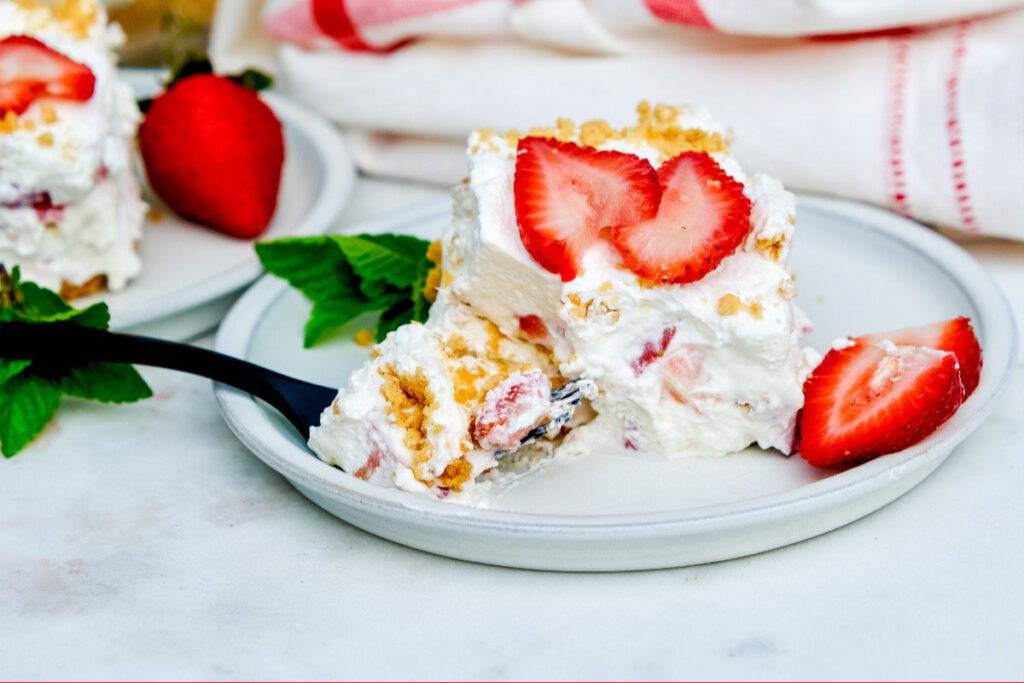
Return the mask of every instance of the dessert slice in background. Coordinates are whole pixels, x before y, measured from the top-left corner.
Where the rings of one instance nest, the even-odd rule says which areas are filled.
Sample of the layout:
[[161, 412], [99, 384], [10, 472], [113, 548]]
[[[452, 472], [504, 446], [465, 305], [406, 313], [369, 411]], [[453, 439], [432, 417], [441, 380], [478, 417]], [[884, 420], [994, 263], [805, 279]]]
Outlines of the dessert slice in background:
[[133, 144], [139, 113], [130, 88], [119, 81], [112, 49], [122, 38], [119, 28], [108, 24], [103, 6], [91, 0], [63, 0], [53, 5], [26, 0], [0, 3], [0, 263], [21, 266], [24, 276], [71, 298], [104, 289], [119, 290], [142, 269], [137, 249], [146, 208], [135, 176]]

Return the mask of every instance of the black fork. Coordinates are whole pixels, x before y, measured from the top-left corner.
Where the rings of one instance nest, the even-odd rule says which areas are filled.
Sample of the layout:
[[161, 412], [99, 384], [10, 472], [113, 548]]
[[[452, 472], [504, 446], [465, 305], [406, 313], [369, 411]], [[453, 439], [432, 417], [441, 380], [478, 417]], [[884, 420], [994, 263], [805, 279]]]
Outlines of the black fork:
[[335, 399], [337, 389], [302, 381], [242, 360], [190, 345], [141, 336], [117, 333], [85, 327], [72, 323], [48, 323], [0, 322], [0, 357], [57, 363], [96, 361], [145, 365], [170, 369], [205, 377], [249, 393], [265, 401], [279, 411], [308, 439], [310, 426], [319, 424], [320, 413]]

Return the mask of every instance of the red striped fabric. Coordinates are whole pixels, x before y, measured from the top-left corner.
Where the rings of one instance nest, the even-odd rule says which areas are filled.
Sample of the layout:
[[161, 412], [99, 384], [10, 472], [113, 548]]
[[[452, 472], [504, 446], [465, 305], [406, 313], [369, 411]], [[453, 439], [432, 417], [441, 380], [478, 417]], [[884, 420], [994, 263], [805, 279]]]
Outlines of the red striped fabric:
[[706, 16], [697, 0], [644, 0], [648, 8], [654, 16], [662, 20], [692, 26], [706, 28], [714, 28]]
[[965, 160], [963, 132], [960, 121], [960, 102], [962, 73], [967, 50], [967, 37], [972, 22], [968, 19], [957, 23], [954, 38], [952, 60], [950, 74], [947, 80], [947, 100], [946, 104], [947, 126], [953, 185], [961, 221], [964, 227], [971, 232], [978, 232], [979, 228], [976, 222], [968, 182]]
[[890, 89], [888, 101], [888, 138], [886, 142], [887, 162], [884, 168], [888, 190], [888, 203], [892, 210], [911, 218], [911, 207], [907, 192], [906, 171], [904, 160], [904, 133], [908, 63], [911, 43], [909, 37], [902, 36], [894, 40], [893, 55], [890, 68]]
[[324, 33], [334, 39], [341, 47], [351, 50], [372, 50], [373, 48], [364, 42], [350, 18], [346, 8], [344, 0], [312, 0], [312, 11], [315, 22]]

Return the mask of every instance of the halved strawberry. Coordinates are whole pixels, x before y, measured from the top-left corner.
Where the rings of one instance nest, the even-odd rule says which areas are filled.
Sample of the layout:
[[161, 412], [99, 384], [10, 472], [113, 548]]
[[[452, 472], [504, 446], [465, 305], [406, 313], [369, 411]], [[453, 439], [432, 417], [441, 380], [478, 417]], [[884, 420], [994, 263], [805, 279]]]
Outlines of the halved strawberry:
[[47, 97], [84, 101], [92, 97], [95, 87], [95, 77], [89, 67], [73, 60], [34, 38], [22, 35], [16, 35], [0, 40], [0, 115], [12, 111], [20, 116], [36, 98]]
[[861, 336], [856, 341], [875, 344], [887, 339], [898, 346], [921, 346], [954, 353], [959, 363], [961, 375], [966, 395], [970, 395], [978, 385], [982, 363], [981, 349], [969, 318], [960, 317], [929, 325]]
[[611, 151], [601, 151], [571, 143], [538, 137], [527, 137], [519, 140], [514, 181], [515, 210], [522, 242], [533, 259], [548, 271], [559, 274], [564, 282], [576, 278], [579, 265], [586, 250], [599, 240], [601, 228], [646, 220], [656, 215], [660, 197], [657, 175], [649, 162], [634, 155]]
[[701, 152], [684, 152], [663, 164], [657, 171], [662, 193], [660, 208], [653, 219], [634, 224], [622, 223], [612, 229], [611, 238], [628, 268], [639, 276], [650, 280], [682, 284], [699, 280], [714, 269], [727, 256], [735, 251], [749, 231], [751, 206], [743, 191], [743, 185], [724, 172], [708, 154]]
[[803, 458], [813, 465], [827, 466], [860, 461], [901, 450], [920, 441], [953, 415], [964, 399], [965, 393], [957, 361], [954, 353], [912, 346], [901, 347], [855, 342], [850, 347], [829, 350], [821, 364], [810, 374], [804, 386], [805, 402], [799, 420], [799, 449]]

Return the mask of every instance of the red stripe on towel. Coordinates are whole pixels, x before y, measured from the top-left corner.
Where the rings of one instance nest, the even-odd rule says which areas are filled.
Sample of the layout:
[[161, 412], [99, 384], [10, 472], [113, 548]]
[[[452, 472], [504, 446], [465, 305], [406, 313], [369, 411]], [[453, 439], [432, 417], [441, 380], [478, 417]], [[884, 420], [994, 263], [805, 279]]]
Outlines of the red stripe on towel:
[[950, 75], [947, 81], [946, 103], [947, 127], [953, 186], [962, 224], [969, 232], [980, 232], [972, 206], [968, 183], [965, 160], [963, 133], [960, 122], [960, 109], [961, 79], [967, 48], [967, 39], [972, 20], [963, 20], [956, 24], [953, 43], [953, 51]]
[[911, 26], [900, 26], [881, 29], [842, 33], [822, 34], [815, 34], [807, 36], [808, 40], [823, 42], [838, 42], [854, 40], [904, 36], [916, 32], [919, 28]]
[[890, 89], [888, 103], [888, 136], [886, 141], [887, 159], [885, 172], [890, 208], [903, 215], [911, 217], [910, 201], [907, 192], [906, 169], [904, 161], [904, 132], [908, 62], [911, 43], [909, 37], [904, 35], [893, 40], [893, 55], [890, 70]]
[[659, 19], [666, 21], [704, 28], [713, 28], [697, 0], [644, 0], [650, 12]]
[[374, 50], [374, 48], [366, 43], [359, 34], [346, 9], [344, 0], [312, 0], [312, 13], [315, 21], [321, 30], [336, 41], [342, 47], [349, 50]]

